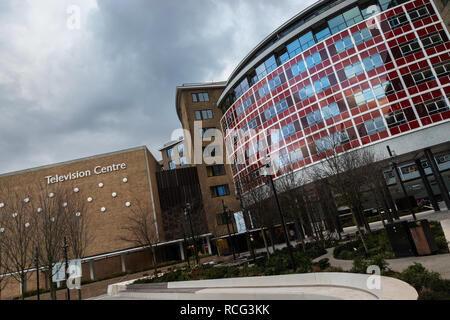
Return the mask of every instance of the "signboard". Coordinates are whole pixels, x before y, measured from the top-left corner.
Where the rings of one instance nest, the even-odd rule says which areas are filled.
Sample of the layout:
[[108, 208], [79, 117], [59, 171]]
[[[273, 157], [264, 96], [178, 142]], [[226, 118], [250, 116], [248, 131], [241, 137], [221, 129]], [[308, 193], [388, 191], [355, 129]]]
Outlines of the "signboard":
[[237, 212], [235, 212], [234, 215], [235, 220], [237, 228], [237, 233], [242, 233], [247, 231], [246, 226], [243, 214], [243, 212], [241, 211]]
[[[69, 261], [69, 266], [68, 270], [69, 274], [69, 279], [81, 278], [82, 274], [81, 259], [75, 259]], [[57, 282], [66, 280], [65, 269], [65, 263], [63, 262], [59, 262], [61, 263], [56, 263], [53, 267], [53, 275], [52, 280], [53, 282]]]

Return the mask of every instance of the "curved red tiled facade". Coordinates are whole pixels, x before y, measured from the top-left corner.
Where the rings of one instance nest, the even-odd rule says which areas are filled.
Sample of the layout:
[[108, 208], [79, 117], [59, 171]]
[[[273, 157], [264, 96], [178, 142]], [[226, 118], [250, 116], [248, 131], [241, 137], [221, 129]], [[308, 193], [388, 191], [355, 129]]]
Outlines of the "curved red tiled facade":
[[[405, 3], [371, 17], [329, 37], [284, 63], [251, 87], [226, 110], [221, 121], [227, 145], [232, 145], [230, 130], [242, 129], [249, 125], [258, 132], [257, 136], [238, 139], [228, 155], [230, 159], [261, 137], [270, 145], [267, 132], [289, 125], [289, 138], [284, 135], [278, 146], [280, 156], [297, 150], [298, 157], [292, 161], [294, 169], [302, 168], [320, 160], [325, 155], [317, 150], [316, 141], [342, 131], [346, 137], [337, 151], [348, 150], [372, 144], [449, 120], [450, 116], [448, 97], [450, 93], [450, 73], [443, 62], [450, 62], [450, 44], [448, 32], [434, 4], [428, 0], [418, 0]], [[262, 162], [258, 155], [253, 155], [242, 163], [233, 165], [233, 177], [236, 182], [252, 173]], [[409, 22], [393, 30], [388, 20], [405, 14]], [[425, 5], [429, 15], [413, 21], [409, 13]], [[357, 45], [352, 34], [370, 31], [369, 39]], [[272, 107], [281, 101], [285, 110], [267, 120]], [[308, 69], [300, 65], [307, 60], [316, 65]], [[236, 111], [245, 102], [246, 110], [238, 117]], [[345, 44], [352, 40], [353, 46], [345, 51]], [[277, 87], [265, 95], [264, 88]], [[314, 114], [323, 120], [316, 123]]]

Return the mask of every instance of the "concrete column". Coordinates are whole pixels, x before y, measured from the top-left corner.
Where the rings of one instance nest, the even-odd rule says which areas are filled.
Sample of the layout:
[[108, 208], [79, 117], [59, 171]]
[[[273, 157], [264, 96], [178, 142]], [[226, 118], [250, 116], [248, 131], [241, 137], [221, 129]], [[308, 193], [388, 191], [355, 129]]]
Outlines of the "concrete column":
[[125, 254], [121, 254], [121, 264], [122, 272], [126, 272], [126, 258]]
[[185, 260], [184, 247], [182, 242], [179, 242], [179, 246], [181, 259], [183, 261]]
[[212, 250], [211, 246], [210, 237], [208, 237], [210, 236], [206, 237], [206, 239], [208, 250], [208, 252], [211, 256], [212, 254]]
[[61, 281], [57, 281], [57, 288], [60, 288], [61, 286]]
[[416, 159], [415, 162], [421, 177], [426, 190], [428, 196], [430, 200], [435, 211], [440, 211], [440, 209], [435, 197], [434, 196], [431, 186], [429, 182], [422, 166], [422, 163], [420, 159]]
[[443, 179], [441, 175], [433, 154], [430, 149], [425, 149], [424, 152], [430, 167], [431, 168], [436, 181], [438, 184], [442, 196], [445, 203], [447, 207], [447, 209], [450, 209], [450, 199], [449, 195], [448, 190]]
[[89, 262], [90, 278], [91, 280], [95, 280], [94, 264], [94, 261], [92, 260], [90, 261]]

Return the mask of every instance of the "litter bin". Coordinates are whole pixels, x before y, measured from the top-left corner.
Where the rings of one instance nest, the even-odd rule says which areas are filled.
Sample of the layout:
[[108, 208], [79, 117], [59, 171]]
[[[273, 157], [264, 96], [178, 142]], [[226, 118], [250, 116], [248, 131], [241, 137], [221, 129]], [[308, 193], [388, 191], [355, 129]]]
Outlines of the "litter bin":
[[418, 221], [413, 221], [409, 222], [409, 227], [411, 234], [413, 240], [416, 248], [417, 254], [420, 256], [435, 254], [437, 253], [438, 249], [431, 231], [428, 220], [420, 220]]

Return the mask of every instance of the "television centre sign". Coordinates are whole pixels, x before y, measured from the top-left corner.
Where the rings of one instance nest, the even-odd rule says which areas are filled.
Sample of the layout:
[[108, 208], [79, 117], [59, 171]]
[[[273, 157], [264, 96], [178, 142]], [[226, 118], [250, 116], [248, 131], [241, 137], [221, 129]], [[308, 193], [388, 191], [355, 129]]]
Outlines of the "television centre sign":
[[57, 183], [61, 183], [66, 181], [75, 180], [87, 177], [92, 176], [92, 172], [96, 175], [106, 174], [123, 170], [126, 170], [128, 164], [124, 163], [114, 164], [106, 166], [97, 166], [92, 170], [79, 171], [73, 172], [66, 173], [68, 174], [60, 175], [56, 174], [55, 176], [50, 175], [45, 177], [48, 185]]

